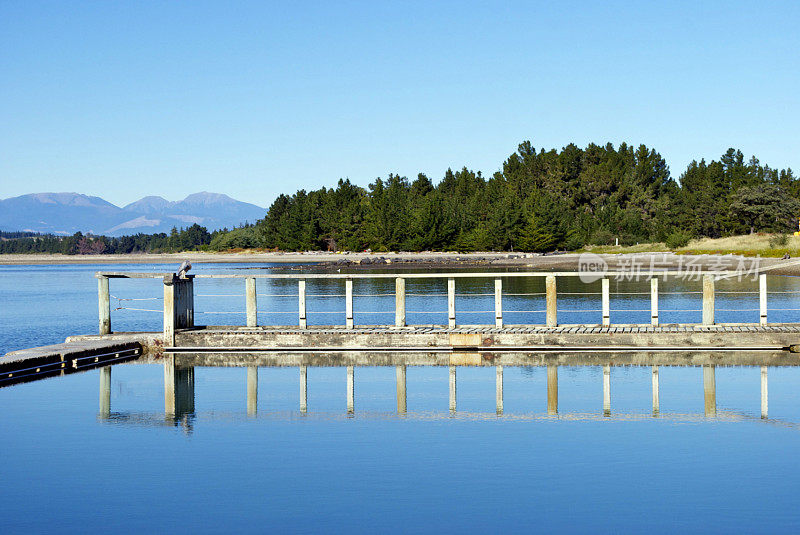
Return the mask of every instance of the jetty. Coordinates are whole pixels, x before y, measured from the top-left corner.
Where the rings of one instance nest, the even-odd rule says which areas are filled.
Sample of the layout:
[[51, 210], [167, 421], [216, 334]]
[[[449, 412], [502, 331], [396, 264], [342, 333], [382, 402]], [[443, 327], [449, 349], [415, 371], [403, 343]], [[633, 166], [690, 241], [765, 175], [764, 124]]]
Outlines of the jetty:
[[[696, 282], [686, 283], [679, 292], [661, 290], [661, 280], [686, 276], [686, 272], [664, 270], [636, 274], [646, 282], [646, 292], [636, 292], [639, 306], [650, 305], [632, 312], [646, 313], [646, 323], [612, 323], [612, 314], [627, 311], [612, 308], [611, 280], [630, 280], [631, 273], [623, 271], [587, 272], [297, 273], [189, 274], [103, 271], [95, 273], [98, 283], [99, 332], [95, 335], [75, 335], [62, 344], [13, 352], [0, 359], [0, 385], [46, 373], [68, 373], [86, 365], [98, 366], [116, 359], [169, 355], [191, 356], [240, 353], [252, 359], [285, 359], [288, 354], [321, 355], [332, 365], [394, 365], [378, 355], [418, 354], [420, 359], [452, 366], [511, 365], [546, 365], [556, 359], [561, 366], [580, 362], [574, 355], [608, 352], [618, 354], [686, 352], [707, 355], [706, 360], [689, 365], [738, 364], [742, 354], [755, 355], [739, 365], [793, 365], [800, 350], [800, 323], [770, 322], [770, 314], [797, 308], [771, 308], [767, 274], [755, 274], [752, 291], [719, 292], [715, 282], [739, 275], [732, 271], [708, 271], [696, 273]], [[140, 299], [160, 303], [160, 308], [131, 308], [164, 316], [160, 332], [114, 332], [111, 311], [124, 309], [131, 300], [111, 294], [113, 281], [159, 279], [162, 293]], [[757, 303], [755, 322], [718, 323], [716, 299], [720, 293], [752, 293]], [[229, 278], [241, 283], [241, 293], [217, 296], [241, 299], [238, 311], [196, 311], [196, 298], [217, 299], [213, 293], [203, 293], [203, 284]], [[661, 307], [662, 298], [675, 293], [690, 295], [694, 308], [678, 311]], [[195, 321], [200, 314], [237, 314], [245, 320], [239, 325]], [[664, 323], [665, 313], [697, 312], [698, 323]], [[409, 316], [441, 318], [441, 323], [410, 324]], [[280, 324], [259, 325], [259, 314], [285, 318]], [[569, 322], [569, 315], [579, 312], [594, 321], [581, 323]], [[426, 304], [423, 310], [406, 307], [409, 300]], [[490, 321], [480, 324], [462, 319], [478, 316]], [[323, 311], [308, 306], [321, 300], [327, 304]], [[358, 300], [369, 302], [371, 310], [357, 309]], [[335, 354], [349, 355], [350, 361], [331, 358]], [[441, 311], [431, 303], [441, 298]], [[312, 292], [324, 284], [325, 293]], [[800, 291], [777, 290], [784, 295]], [[257, 291], [263, 283], [268, 293]], [[366, 325], [359, 318], [373, 319]], [[407, 293], [407, 285], [418, 289]], [[483, 308], [475, 309], [476, 298]]]
[[[758, 323], [719, 323], [715, 321], [715, 281], [731, 276], [733, 271], [699, 273], [700, 289], [684, 293], [699, 293], [697, 303], [702, 321], [696, 324], [663, 323], [661, 319], [659, 280], [665, 277], [686, 276], [685, 272], [659, 271], [648, 273], [649, 321], [644, 324], [611, 324], [610, 280], [630, 276], [630, 272], [604, 272], [586, 284], [599, 283], [599, 291], [577, 292], [585, 297], [599, 294], [599, 309], [570, 310], [570, 312], [596, 313], [596, 323], [563, 323], [559, 306], [559, 281], [566, 278], [573, 282], [588, 278], [585, 272], [408, 273], [308, 274], [208, 274], [188, 275], [117, 272], [98, 272], [100, 336], [111, 334], [110, 280], [122, 278], [160, 278], [163, 282], [163, 349], [168, 352], [229, 351], [451, 351], [544, 351], [739, 350], [792, 351], [800, 348], [800, 323], [769, 323], [767, 274], [758, 274]], [[240, 279], [243, 283], [242, 303], [246, 321], [244, 325], [197, 325], [195, 321], [195, 285], [206, 279]], [[413, 311], [417, 313], [446, 315], [446, 323], [409, 325], [406, 303], [409, 294], [426, 299], [446, 295], [446, 310]], [[295, 316], [290, 325], [258, 325], [258, 297], [266, 297], [268, 308], [275, 298], [296, 299], [296, 312], [280, 311]], [[463, 310], [464, 314], [490, 313], [494, 322], [488, 324], [458, 323], [459, 299], [487, 297], [494, 303], [490, 310]], [[388, 297], [393, 299], [375, 299], [384, 306], [367, 314], [393, 318], [385, 324], [362, 325], [355, 322], [354, 296], [371, 298]], [[310, 325], [308, 303], [315, 298], [341, 302], [339, 309], [318, 312], [328, 318], [339, 316], [337, 322]], [[504, 281], [544, 279], [543, 292], [504, 292]], [[354, 294], [354, 283], [383, 281], [394, 282], [392, 293]], [[296, 293], [258, 294], [257, 283], [261, 280], [282, 281], [281, 288], [296, 287]], [[442, 285], [443, 292], [406, 294], [407, 281], [423, 281]], [[458, 293], [457, 283], [467, 281], [491, 282], [492, 293]], [[339, 282], [342, 293], [308, 294], [309, 281]], [[504, 308], [504, 299], [509, 296], [521, 298], [531, 306], [523, 310]], [[525, 318], [540, 315], [542, 324], [508, 322], [508, 315]]]

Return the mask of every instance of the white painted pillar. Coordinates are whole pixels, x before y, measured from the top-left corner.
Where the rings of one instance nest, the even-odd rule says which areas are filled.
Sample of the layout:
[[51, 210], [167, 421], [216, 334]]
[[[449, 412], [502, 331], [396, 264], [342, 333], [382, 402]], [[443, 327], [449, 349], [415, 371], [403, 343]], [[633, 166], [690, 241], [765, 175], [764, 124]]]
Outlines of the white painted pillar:
[[609, 416], [611, 412], [611, 405], [610, 382], [610, 365], [603, 365], [603, 407], [604, 415]]
[[448, 278], [447, 284], [448, 294], [448, 327], [452, 329], [456, 327], [455, 304], [455, 278]]
[[659, 280], [656, 276], [650, 279], [651, 285], [651, 325], [656, 326], [659, 324]]
[[306, 281], [302, 279], [298, 281], [298, 295], [299, 317], [299, 327], [303, 328], [307, 328], [306, 301]]
[[763, 273], [759, 275], [759, 290], [760, 312], [760, 324], [763, 325], [767, 324], [767, 278], [766, 274]]
[[715, 322], [715, 282], [712, 275], [703, 275], [703, 302], [702, 323], [706, 325], [713, 325]]
[[546, 327], [557, 327], [557, 296], [556, 277], [553, 275], [548, 275], [545, 277], [546, 295]]
[[248, 327], [253, 327], [257, 326], [257, 306], [256, 283], [256, 279], [253, 277], [248, 277], [245, 279], [246, 285], [246, 318]]
[[405, 279], [401, 277], [396, 278], [395, 299], [395, 327], [406, 327], [406, 309], [405, 300], [406, 296], [405, 289]]
[[495, 322], [497, 328], [503, 328], [502, 296], [502, 278], [495, 278]]
[[111, 334], [111, 317], [110, 298], [109, 281], [108, 277], [98, 277], [98, 295], [99, 317], [99, 334]]
[[346, 307], [346, 329], [353, 329], [354, 325], [353, 312], [353, 283], [352, 279], [345, 279]]
[[610, 282], [608, 278], [603, 278], [601, 281], [602, 321], [602, 325], [606, 326], [610, 325]]

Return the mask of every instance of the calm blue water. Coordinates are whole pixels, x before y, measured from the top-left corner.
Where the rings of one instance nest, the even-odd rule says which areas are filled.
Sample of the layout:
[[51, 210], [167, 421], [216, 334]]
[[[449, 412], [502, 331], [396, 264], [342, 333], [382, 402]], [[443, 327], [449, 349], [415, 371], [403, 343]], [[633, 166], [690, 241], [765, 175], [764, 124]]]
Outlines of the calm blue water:
[[[504, 368], [504, 415], [495, 414], [495, 369], [458, 368], [458, 411], [448, 411], [448, 368], [408, 367], [408, 415], [396, 414], [395, 368], [356, 368], [355, 414], [346, 415], [345, 368], [308, 368], [308, 414], [300, 414], [298, 368], [260, 368], [257, 415], [247, 415], [245, 368], [195, 368], [195, 412], [174, 421], [164, 415], [164, 372], [162, 364], [114, 365], [111, 374], [111, 413], [99, 414], [99, 370], [0, 389], [1, 500], [4, 532], [168, 531], [177, 532], [487, 532], [492, 531], [647, 532], [790, 532], [800, 524], [796, 502], [800, 440], [800, 368], [769, 368], [769, 419], [760, 418], [760, 371], [759, 367], [716, 368], [716, 417], [704, 416], [703, 371], [693, 366], [660, 368], [660, 417], [651, 417], [651, 367], [613, 367], [611, 371], [611, 417], [604, 417], [601, 367], [560, 367], [558, 416], [547, 416], [546, 369], [534, 367]], [[167, 266], [0, 266], [0, 352], [62, 341], [66, 335], [97, 330], [95, 269], [166, 271]], [[243, 324], [243, 282], [201, 280], [194, 291], [200, 295], [238, 295], [234, 297], [198, 297], [198, 323]], [[286, 324], [293, 315], [267, 314], [267, 308], [295, 312], [295, 300], [265, 295], [297, 293], [294, 285], [259, 283], [260, 322]], [[599, 321], [599, 296], [559, 296], [562, 322]], [[756, 321], [758, 311], [726, 312], [719, 309], [758, 309], [757, 294], [718, 295], [718, 321]], [[409, 297], [410, 323], [444, 323], [445, 297]], [[160, 329], [159, 313], [116, 309], [111, 316], [114, 330]], [[459, 323], [491, 323], [492, 313], [464, 313], [491, 309], [491, 296], [459, 297]], [[126, 298], [159, 297], [160, 281], [112, 281], [112, 294]], [[612, 309], [648, 309], [647, 295], [612, 295]], [[699, 295], [661, 297], [662, 308], [699, 309]], [[309, 297], [309, 312], [344, 311], [340, 298]], [[541, 297], [506, 296], [508, 309], [543, 310]], [[770, 294], [770, 308], [799, 308], [796, 294]], [[310, 283], [309, 294], [339, 294], [340, 282]], [[770, 277], [770, 290], [786, 292], [800, 289], [792, 279]], [[444, 283], [408, 285], [408, 293], [443, 293]], [[356, 294], [392, 293], [393, 281], [355, 289]], [[649, 313], [615, 312], [611, 321], [645, 322]], [[380, 311], [379, 297], [356, 298], [356, 310]], [[343, 314], [308, 314], [312, 323], [343, 323]], [[492, 293], [491, 287], [459, 282], [458, 293]], [[754, 291], [755, 283], [719, 283], [721, 291]], [[160, 301], [114, 301], [132, 308], [159, 309]], [[799, 322], [796, 311], [770, 311], [770, 319]], [[507, 286], [508, 293], [538, 293], [536, 283]], [[611, 292], [649, 292], [649, 286], [623, 283]], [[204, 265], [195, 271], [234, 271], [233, 266]], [[600, 291], [578, 284], [559, 288], [565, 292]], [[523, 312], [519, 321], [543, 321], [543, 314]], [[377, 323], [382, 315], [365, 313], [356, 323]], [[674, 321], [691, 321], [693, 312], [676, 312]], [[678, 292], [678, 284], [661, 288]]]

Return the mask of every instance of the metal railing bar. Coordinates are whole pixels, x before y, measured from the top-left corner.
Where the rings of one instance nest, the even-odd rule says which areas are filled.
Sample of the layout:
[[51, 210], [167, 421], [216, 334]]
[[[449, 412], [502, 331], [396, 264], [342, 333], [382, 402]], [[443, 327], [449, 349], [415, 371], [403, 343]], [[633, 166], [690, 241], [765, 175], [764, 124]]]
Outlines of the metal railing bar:
[[[564, 277], [585, 277], [588, 273], [575, 271], [561, 272], [540, 272], [493, 272], [409, 273], [375, 273], [353, 274], [334, 273], [296, 274], [276, 274], [270, 273], [224, 274], [198, 273], [193, 276], [197, 279], [205, 278], [212, 279], [236, 279], [249, 278], [298, 280], [299, 279], [393, 279], [398, 277], [408, 279], [479, 278], [541, 278], [549, 276]], [[694, 271], [678, 270], [655, 270], [635, 273], [624, 271], [612, 271], [591, 273], [599, 278], [620, 278], [627, 280], [633, 278], [645, 278], [677, 276], [688, 276], [697, 277], [704, 275], [722, 277], [741, 274], [741, 270], [698, 270]], [[139, 278], [160, 279], [173, 273], [99, 271], [95, 273], [95, 277], [114, 278]]]

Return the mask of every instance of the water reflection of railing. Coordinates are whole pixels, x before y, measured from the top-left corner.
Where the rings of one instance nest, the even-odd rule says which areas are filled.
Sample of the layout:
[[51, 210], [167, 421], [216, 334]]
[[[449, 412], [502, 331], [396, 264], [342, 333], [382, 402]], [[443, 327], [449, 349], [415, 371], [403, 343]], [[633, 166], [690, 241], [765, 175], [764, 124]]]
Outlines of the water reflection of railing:
[[[701, 324], [711, 325], [717, 322], [717, 313], [758, 313], [756, 323], [767, 324], [769, 311], [783, 313], [800, 310], [795, 306], [768, 307], [769, 295], [800, 295], [800, 290], [768, 289], [767, 274], [757, 275], [757, 288], [752, 290], [729, 290], [716, 288], [716, 281], [729, 279], [736, 272], [718, 271], [693, 274], [700, 283], [681, 280], [676, 289], [662, 290], [660, 279], [676, 280], [687, 273], [676, 271], [655, 271], [637, 274], [647, 285], [646, 290], [630, 281], [630, 273], [606, 272], [595, 277], [583, 272], [445, 273], [285, 274], [202, 274], [180, 278], [172, 274], [117, 272], [98, 272], [99, 288], [100, 333], [111, 332], [111, 298], [109, 280], [113, 278], [164, 278], [164, 297], [116, 297], [119, 309], [164, 312], [165, 330], [193, 326], [195, 314], [204, 314], [211, 318], [245, 315], [247, 327], [259, 326], [259, 314], [285, 318], [302, 328], [309, 326], [309, 316], [318, 315], [326, 325], [344, 323], [346, 328], [355, 328], [356, 317], [385, 318], [380, 324], [393, 323], [397, 327], [406, 327], [409, 315], [430, 320], [445, 319], [449, 328], [457, 326], [457, 318], [493, 315], [495, 326], [499, 328], [509, 323], [529, 325], [588, 324], [611, 325], [612, 313], [648, 313], [646, 325], [659, 326], [665, 314], [699, 314]], [[226, 279], [244, 279], [244, 293], [194, 292], [194, 278], [215, 281]], [[244, 307], [239, 310], [195, 310], [195, 297], [208, 299], [244, 298]], [[163, 309], [129, 306], [137, 300], [163, 301]], [[635, 286], [611, 291], [611, 280], [629, 282]], [[269, 310], [258, 310], [259, 297], [269, 299]], [[669, 304], [675, 296], [700, 299], [679, 302], [670, 308]], [[267, 280], [269, 290], [258, 292], [257, 279]], [[612, 308], [612, 296], [631, 306]], [[362, 299], [369, 300], [368, 309], [356, 307]], [[746, 296], [757, 297], [758, 303], [744, 303]], [[716, 297], [723, 297], [723, 306], [717, 306]], [[295, 310], [286, 310], [292, 300]], [[309, 291], [310, 282], [317, 285]], [[414, 286], [407, 292], [407, 283]], [[668, 301], [666, 308], [661, 301]]]
[[[195, 366], [180, 365], [173, 356], [165, 358], [164, 366], [164, 422], [187, 426], [195, 411]], [[705, 364], [702, 368], [702, 377], [705, 418], [718, 417], [716, 393], [716, 366]], [[547, 415], [571, 418], [575, 413], [559, 415], [558, 365], [547, 365], [546, 369]], [[258, 366], [246, 366], [246, 415], [255, 417], [258, 412]], [[395, 374], [396, 396], [396, 411], [398, 415], [408, 415], [407, 392], [407, 365], [397, 365]], [[110, 398], [111, 366], [100, 369], [100, 417], [104, 419], [112, 418]], [[606, 364], [602, 366], [602, 382], [603, 392], [602, 411], [597, 412], [605, 417], [612, 416], [611, 380], [613, 366]], [[346, 366], [346, 399], [345, 414], [354, 416], [356, 409], [356, 387], [355, 366]], [[299, 366], [299, 411], [302, 416], [308, 414], [308, 366]], [[660, 405], [659, 366], [651, 366], [652, 406], [650, 416], [662, 417]], [[497, 364], [495, 376], [496, 398], [495, 415], [504, 416], [504, 367]], [[449, 366], [449, 415], [458, 415], [457, 392], [457, 366]], [[768, 419], [768, 366], [760, 366], [761, 407], [760, 414], [762, 419]]]

